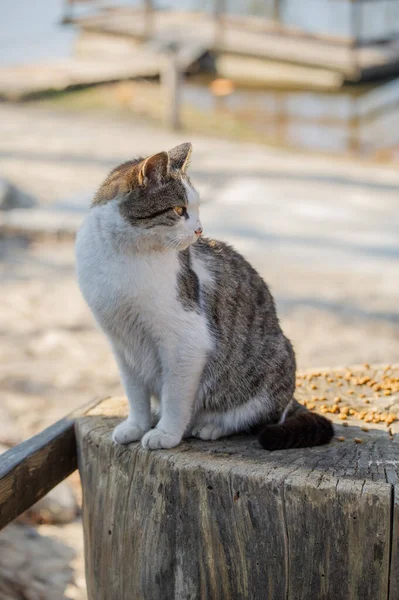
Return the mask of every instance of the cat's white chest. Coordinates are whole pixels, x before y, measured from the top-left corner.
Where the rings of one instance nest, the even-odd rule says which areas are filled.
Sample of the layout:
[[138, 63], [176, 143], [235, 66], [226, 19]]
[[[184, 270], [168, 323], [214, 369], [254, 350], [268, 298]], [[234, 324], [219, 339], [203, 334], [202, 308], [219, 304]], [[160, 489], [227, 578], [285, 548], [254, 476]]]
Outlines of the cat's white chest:
[[114, 350], [123, 354], [127, 362], [132, 363], [142, 379], [151, 384], [153, 393], [157, 393], [161, 385], [162, 353], [172, 343], [176, 336], [176, 314], [184, 318], [184, 311], [178, 302], [177, 281], [179, 266], [177, 253], [150, 253], [143, 255], [107, 242], [101, 235], [98, 221], [89, 215], [77, 236], [76, 247], [77, 271], [80, 288], [97, 321], [107, 336]]
[[95, 227], [89, 222], [85, 223], [78, 235], [76, 247], [78, 279], [83, 295], [103, 328], [109, 333], [123, 324], [126, 330], [131, 329], [137, 320], [156, 332], [160, 325], [165, 325], [165, 318], [175, 312], [177, 307], [177, 278], [179, 269], [178, 256], [174, 253], [151, 253], [144, 255], [125, 249], [121, 252], [118, 247], [103, 244], [100, 238], [95, 235]]
[[[199, 355], [203, 357], [211, 350], [212, 342], [204, 315], [197, 311], [185, 308], [179, 295], [179, 279], [182, 267], [178, 252], [172, 251], [139, 253], [126, 242], [129, 238], [129, 229], [123, 223], [106, 221], [99, 212], [92, 211], [86, 219], [78, 234], [76, 244], [77, 271], [80, 288], [86, 301], [111, 344], [117, 359], [121, 357], [148, 386], [154, 395], [160, 395], [165, 370], [170, 369], [170, 363], [176, 364], [185, 357]], [[193, 267], [197, 273], [200, 285], [202, 272], [193, 261]], [[120, 236], [121, 244], [118, 243], [119, 227], [126, 227]]]

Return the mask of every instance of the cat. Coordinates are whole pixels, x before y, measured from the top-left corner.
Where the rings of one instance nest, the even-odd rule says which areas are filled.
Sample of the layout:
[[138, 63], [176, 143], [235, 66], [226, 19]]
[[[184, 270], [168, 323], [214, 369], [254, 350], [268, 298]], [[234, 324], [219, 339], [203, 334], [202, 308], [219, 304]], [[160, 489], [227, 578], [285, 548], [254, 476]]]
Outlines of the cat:
[[113, 441], [124, 444], [139, 440], [145, 449], [172, 448], [189, 436], [212, 440], [240, 432], [259, 432], [259, 443], [267, 450], [310, 446], [328, 443], [333, 435], [332, 423], [320, 415], [309, 412], [294, 399], [296, 362], [292, 346], [281, 330], [273, 298], [263, 279], [244, 258], [227, 244], [203, 238], [199, 212], [199, 196], [186, 173], [192, 150], [191, 143], [183, 143], [169, 151], [125, 162], [113, 170], [99, 189], [76, 238], [77, 275], [82, 294], [109, 341], [117, 363], [129, 404], [129, 416], [113, 432]]

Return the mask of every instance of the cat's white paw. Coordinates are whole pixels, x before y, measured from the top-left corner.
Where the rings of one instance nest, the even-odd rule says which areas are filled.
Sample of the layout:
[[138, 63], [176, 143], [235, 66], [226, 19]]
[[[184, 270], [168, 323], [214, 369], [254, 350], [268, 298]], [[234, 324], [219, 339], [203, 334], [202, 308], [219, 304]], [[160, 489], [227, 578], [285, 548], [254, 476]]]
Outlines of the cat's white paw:
[[218, 426], [214, 424], [209, 424], [205, 425], [201, 425], [193, 428], [192, 432], [192, 436], [199, 438], [203, 440], [215, 440], [221, 437], [223, 437], [224, 433], [222, 429]]
[[152, 429], [146, 433], [142, 439], [141, 443], [144, 448], [149, 450], [158, 449], [166, 449], [174, 447], [178, 445], [181, 440], [181, 436], [177, 436], [172, 434], [168, 434], [161, 429]]
[[125, 420], [116, 427], [113, 432], [112, 437], [113, 441], [120, 444], [128, 444], [132, 442], [137, 441], [141, 439], [146, 432], [138, 426], [127, 420]]

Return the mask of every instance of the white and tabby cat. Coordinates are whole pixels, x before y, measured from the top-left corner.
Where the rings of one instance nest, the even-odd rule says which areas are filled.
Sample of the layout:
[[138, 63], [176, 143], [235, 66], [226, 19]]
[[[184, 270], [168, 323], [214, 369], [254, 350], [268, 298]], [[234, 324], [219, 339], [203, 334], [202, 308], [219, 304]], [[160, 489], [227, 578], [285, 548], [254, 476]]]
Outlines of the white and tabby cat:
[[[187, 143], [148, 158], [129, 161], [114, 169], [100, 188], [77, 237], [76, 248], [78, 278], [81, 290], [97, 321], [109, 340], [117, 362], [130, 407], [129, 418], [116, 427], [113, 436], [114, 442], [125, 443], [140, 440], [145, 449], [174, 448], [186, 435], [211, 440], [237, 432], [259, 430], [262, 447], [269, 449], [308, 446], [327, 443], [333, 435], [332, 424], [323, 417], [306, 411], [293, 398], [295, 383], [295, 357], [291, 344], [282, 333], [271, 294], [263, 280], [241, 255], [223, 243], [202, 239], [202, 228], [199, 216], [199, 198], [186, 173], [192, 145]], [[152, 428], [154, 412], [158, 415], [158, 423]]]

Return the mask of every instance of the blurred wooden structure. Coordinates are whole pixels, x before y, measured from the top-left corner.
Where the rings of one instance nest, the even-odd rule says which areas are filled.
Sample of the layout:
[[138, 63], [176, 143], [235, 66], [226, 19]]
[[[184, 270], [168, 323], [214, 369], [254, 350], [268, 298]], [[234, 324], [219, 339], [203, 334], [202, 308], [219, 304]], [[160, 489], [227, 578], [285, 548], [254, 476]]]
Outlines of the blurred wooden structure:
[[[254, 5], [247, 2], [229, 2], [225, 0], [214, 0], [212, 11], [203, 11], [200, 3], [192, 3], [197, 10], [185, 11], [172, 10], [166, 11], [154, 9], [151, 0], [145, 0], [143, 8], [137, 9], [112, 5], [104, 8], [104, 3], [99, 3], [100, 9], [87, 17], [68, 17], [86, 32], [99, 32], [133, 38], [147, 44], [168, 44], [172, 42], [180, 47], [194, 43], [204, 47], [210, 52], [235, 54], [329, 69], [342, 73], [347, 80], [358, 81], [399, 72], [399, 4], [394, 0], [313, 0], [266, 0], [258, 5], [257, 15], [249, 14]], [[77, 0], [69, 0], [73, 5]]]
[[[233, 94], [219, 97], [214, 101], [210, 110], [242, 123], [271, 143], [308, 151], [319, 151], [337, 155], [352, 155], [391, 159], [398, 155], [399, 143], [399, 129], [396, 125], [399, 118], [399, 78], [371, 88], [367, 86], [357, 87], [352, 86], [327, 90], [314, 88], [285, 90], [283, 86], [276, 85], [274, 89], [263, 89], [251, 90], [236, 88]], [[192, 91], [187, 99], [197, 108], [201, 109], [200, 101]]]
[[211, 442], [187, 440], [175, 449], [147, 452], [136, 443], [121, 447], [111, 442], [111, 429], [128, 412], [125, 398], [116, 398], [94, 403], [0, 456], [0, 529], [8, 523], [79, 466], [82, 481], [87, 584], [89, 600], [190, 598], [194, 600], [205, 598], [257, 598], [303, 600], [311, 598], [392, 600], [399, 597], [399, 367], [366, 366], [343, 369], [308, 371], [297, 376], [297, 398], [311, 410], [329, 413], [335, 424], [337, 438], [328, 446], [267, 453], [252, 436], [238, 436]]

